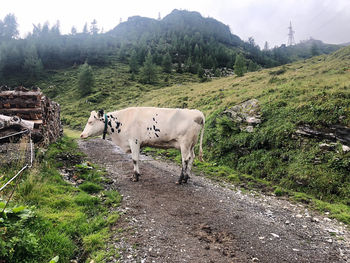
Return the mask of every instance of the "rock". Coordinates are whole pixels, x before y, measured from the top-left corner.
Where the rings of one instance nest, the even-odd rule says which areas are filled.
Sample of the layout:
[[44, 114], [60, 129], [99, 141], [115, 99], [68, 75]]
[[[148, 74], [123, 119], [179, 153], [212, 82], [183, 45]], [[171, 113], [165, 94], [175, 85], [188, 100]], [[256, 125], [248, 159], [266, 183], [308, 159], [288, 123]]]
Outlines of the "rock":
[[259, 259], [257, 258], [252, 258], [252, 262], [259, 262]]
[[313, 217], [312, 219], [311, 217], [311, 222], [319, 223], [319, 219], [315, 217]]
[[327, 228], [326, 230], [325, 228], [326, 231], [332, 234], [337, 234], [340, 232], [338, 230], [332, 229]]
[[350, 147], [345, 145], [342, 145], [342, 149], [344, 153], [349, 152], [350, 151]]
[[294, 217], [299, 218], [301, 218], [304, 217], [300, 214], [298, 214]]
[[234, 106], [224, 111], [223, 114], [227, 115], [231, 120], [239, 125], [241, 131], [253, 132], [254, 131], [254, 127], [261, 123], [261, 112], [260, 108], [259, 101], [255, 99], [251, 99], [240, 104]]
[[326, 151], [334, 150], [337, 144], [336, 143], [332, 143], [328, 144], [326, 143], [323, 143], [319, 144], [319, 147], [323, 150], [328, 150]]
[[280, 236], [274, 233], [271, 233], [272, 236], [276, 238], [280, 238]]
[[289, 225], [290, 223], [290, 221], [288, 220], [284, 222], [286, 223], [284, 224]]
[[309, 125], [300, 125], [296, 131], [296, 135], [314, 138], [321, 140], [326, 140], [335, 142], [338, 141], [347, 146], [350, 146], [350, 128], [345, 126], [339, 125], [335, 125], [328, 127], [320, 128], [316, 128], [312, 127]]

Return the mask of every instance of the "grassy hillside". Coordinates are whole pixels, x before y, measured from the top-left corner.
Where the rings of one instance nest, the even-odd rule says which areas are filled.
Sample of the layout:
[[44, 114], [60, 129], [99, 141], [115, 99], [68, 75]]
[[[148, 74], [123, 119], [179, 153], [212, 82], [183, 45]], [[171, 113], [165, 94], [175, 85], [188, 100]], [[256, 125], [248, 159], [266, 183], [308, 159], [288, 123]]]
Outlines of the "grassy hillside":
[[[267, 180], [284, 189], [304, 192], [321, 200], [350, 204], [350, 153], [344, 153], [339, 143], [334, 150], [325, 151], [318, 146], [322, 141], [295, 136], [295, 132], [299, 125], [307, 124], [315, 128], [326, 128], [335, 124], [350, 126], [350, 46], [329, 55], [325, 55], [271, 69], [249, 73], [242, 77], [232, 76], [201, 83], [192, 75], [171, 75], [168, 82], [160, 81], [159, 86], [143, 85], [128, 79], [127, 68], [118, 64], [105, 68], [94, 68], [96, 79], [95, 94], [79, 99], [76, 84], [77, 69], [51, 72], [48, 78], [39, 85], [43, 90], [61, 104], [63, 119], [67, 125], [77, 128], [82, 128], [91, 111], [102, 108], [109, 111], [131, 106], [185, 107], [201, 109], [205, 114], [207, 119], [204, 150], [206, 159], [255, 178]], [[220, 113], [227, 108], [252, 98], [258, 99], [261, 105], [263, 122], [253, 133], [241, 132], [231, 123], [227, 122]], [[231, 173], [223, 171], [223, 175], [229, 177]], [[162, 75], [159, 79], [164, 79], [167, 75]]]

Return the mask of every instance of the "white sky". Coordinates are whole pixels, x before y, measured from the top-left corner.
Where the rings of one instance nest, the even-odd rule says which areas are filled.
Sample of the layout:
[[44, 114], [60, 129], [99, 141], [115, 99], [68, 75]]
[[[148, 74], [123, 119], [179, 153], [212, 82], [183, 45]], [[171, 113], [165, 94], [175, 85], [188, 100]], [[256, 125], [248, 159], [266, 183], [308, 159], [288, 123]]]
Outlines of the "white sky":
[[232, 33], [238, 35], [241, 39], [247, 40], [251, 35], [262, 48], [266, 40], [271, 47], [282, 44], [287, 42], [289, 21], [292, 21], [296, 42], [310, 38], [319, 39], [327, 43], [341, 43], [350, 42], [350, 0], [191, 0], [175, 0], [171, 1], [161, 0], [51, 0], [0, 0], [0, 19], [4, 18], [6, 14], [11, 13], [16, 15], [21, 36], [24, 36], [33, 29], [32, 25], [48, 21], [51, 26], [59, 19], [62, 33], [69, 33], [73, 25], [81, 32], [84, 25], [87, 21], [89, 27], [93, 19], [97, 20], [99, 28], [103, 28], [105, 32], [115, 27], [119, 23], [120, 17], [125, 22], [129, 16], [137, 15], [154, 18], [160, 13], [162, 18], [176, 8], [199, 12], [205, 17], [212, 17], [230, 26]]

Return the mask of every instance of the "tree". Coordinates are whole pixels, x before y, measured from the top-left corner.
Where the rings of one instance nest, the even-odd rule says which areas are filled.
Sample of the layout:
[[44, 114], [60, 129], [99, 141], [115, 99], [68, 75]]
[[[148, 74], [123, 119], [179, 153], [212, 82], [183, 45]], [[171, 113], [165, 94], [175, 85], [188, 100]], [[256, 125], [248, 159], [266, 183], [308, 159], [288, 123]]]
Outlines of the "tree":
[[133, 50], [131, 54], [129, 64], [130, 72], [133, 73], [133, 74], [138, 72], [139, 68], [138, 59], [137, 54], [135, 50]]
[[269, 45], [267, 41], [265, 41], [264, 48], [263, 50], [266, 51], [270, 50], [269, 49]]
[[203, 68], [204, 67], [199, 66], [198, 71], [198, 77], [202, 79], [204, 77], [205, 71]]
[[319, 48], [315, 42], [313, 42], [311, 46], [310, 51], [312, 56], [316, 56], [320, 54]]
[[153, 62], [151, 53], [149, 52], [141, 69], [141, 80], [143, 83], [147, 83], [149, 84], [154, 83], [157, 79], [157, 71], [156, 66]]
[[82, 34], [86, 35], [90, 32], [88, 32], [88, 28], [87, 23], [85, 23], [83, 29]]
[[77, 34], [77, 30], [75, 26], [74, 25], [71, 29], [71, 35], [76, 35]]
[[171, 73], [172, 69], [172, 59], [169, 53], [167, 53], [163, 58], [162, 64], [163, 70], [163, 71], [167, 73]]
[[43, 65], [41, 60], [38, 56], [37, 51], [34, 45], [33, 45], [26, 49], [24, 57], [23, 69], [28, 75], [29, 79], [33, 80], [34, 79], [38, 78], [41, 74], [43, 70]]
[[52, 27], [50, 31], [52, 34], [57, 35], [59, 36], [60, 34], [60, 24], [59, 20], [57, 20], [55, 25], [53, 26]]
[[248, 70], [247, 68], [248, 72], [250, 72], [257, 71], [259, 67], [258, 65], [251, 60], [249, 60], [248, 65]]
[[13, 15], [15, 14], [10, 14], [6, 15], [3, 22], [1, 20], [0, 23], [0, 41], [1, 39], [5, 40], [9, 40], [15, 38], [19, 35], [19, 32], [17, 28], [18, 26], [16, 19], [17, 18]]
[[236, 59], [234, 67], [234, 71], [236, 75], [240, 77], [244, 75], [245, 69], [245, 62], [243, 57], [242, 54], [238, 54], [236, 57]]
[[81, 67], [80, 65], [78, 76], [78, 88], [82, 96], [89, 94], [91, 92], [94, 85], [94, 79], [93, 72], [91, 66], [90, 67], [86, 61]]
[[99, 31], [97, 24], [96, 18], [95, 20], [94, 18], [92, 22], [91, 21], [90, 31], [92, 35], [97, 35]]

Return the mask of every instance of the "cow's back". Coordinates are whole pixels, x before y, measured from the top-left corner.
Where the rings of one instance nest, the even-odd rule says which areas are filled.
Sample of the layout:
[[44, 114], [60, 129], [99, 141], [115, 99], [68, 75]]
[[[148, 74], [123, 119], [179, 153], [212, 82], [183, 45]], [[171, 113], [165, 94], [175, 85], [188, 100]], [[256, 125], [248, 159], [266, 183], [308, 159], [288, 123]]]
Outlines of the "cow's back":
[[123, 124], [124, 136], [134, 139], [139, 139], [141, 144], [160, 147], [164, 146], [165, 147], [173, 147], [178, 148], [179, 141], [190, 138], [192, 140], [196, 139], [204, 123], [204, 117], [203, 113], [197, 110], [184, 109], [168, 108], [142, 107], [130, 107], [132, 108], [127, 108], [116, 113]]

